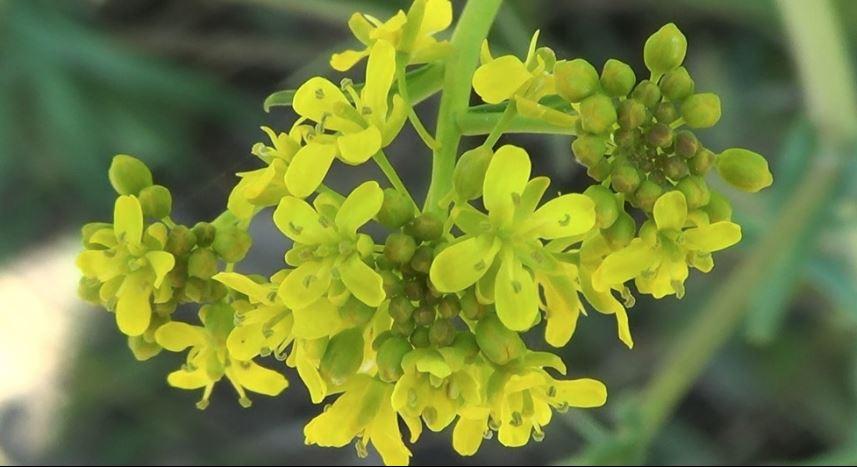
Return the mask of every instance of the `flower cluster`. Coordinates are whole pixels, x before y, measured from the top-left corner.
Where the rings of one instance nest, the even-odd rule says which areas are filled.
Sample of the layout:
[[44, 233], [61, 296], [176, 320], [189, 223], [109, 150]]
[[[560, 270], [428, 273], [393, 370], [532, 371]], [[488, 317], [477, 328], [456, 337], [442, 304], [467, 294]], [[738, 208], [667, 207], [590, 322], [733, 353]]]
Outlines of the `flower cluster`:
[[[562, 379], [567, 367], [556, 354], [528, 349], [521, 335], [536, 328], [549, 346], [567, 346], [587, 306], [616, 320], [619, 340], [633, 347], [627, 311], [634, 303], [630, 283], [642, 294], [682, 297], [689, 269], [712, 270], [712, 253], [737, 243], [742, 235], [726, 198], [709, 187], [704, 177], [712, 166], [728, 183], [751, 193], [772, 184], [765, 159], [750, 151], [732, 148], [715, 155], [690, 131], [714, 126], [721, 114], [717, 95], [695, 93], [694, 83], [683, 63], [687, 40], [674, 25], [667, 25], [648, 39], [643, 53], [651, 77], [638, 82], [632, 68], [610, 59], [599, 74], [585, 59], [561, 60], [534, 35], [527, 58], [493, 56], [486, 41], [470, 84], [487, 106], [503, 110], [483, 144], [461, 154], [448, 182], [452, 189], [439, 204], [419, 209], [383, 153], [408, 121], [424, 132], [408, 98], [408, 69], [415, 65], [436, 66], [456, 51], [456, 44], [434, 38], [453, 23], [450, 0], [418, 0], [386, 21], [357, 13], [348, 24], [365, 48], [334, 54], [332, 68], [344, 72], [366, 58], [365, 82], [336, 84], [316, 76], [295, 90], [291, 104], [298, 118], [287, 133], [264, 128], [271, 142], [252, 147], [265, 167], [241, 174], [221, 217], [189, 228], [171, 220], [171, 192], [153, 182], [149, 168], [130, 156], [116, 156], [108, 174], [117, 194], [113, 223], [91, 223], [83, 228], [84, 251], [78, 258], [81, 297], [112, 311], [135, 356], [142, 361], [164, 350], [187, 353], [187, 363], [167, 377], [170, 386], [203, 392], [198, 408], [206, 408], [216, 383], [226, 377], [244, 407], [252, 404], [246, 392], [276, 396], [289, 386], [285, 376], [258, 363], [269, 356], [295, 370], [316, 404], [333, 402], [305, 427], [306, 444], [341, 447], [354, 442], [361, 456], [372, 446], [387, 464], [408, 464], [411, 455], [398, 426], [401, 418], [415, 443], [425, 428], [437, 432], [452, 426], [452, 446], [463, 455], [473, 455], [493, 435], [510, 448], [541, 440], [554, 411], [602, 406], [606, 401], [606, 385], [594, 379]], [[561, 194], [543, 201], [551, 180], [533, 175], [530, 154], [520, 146], [495, 144], [518, 120], [576, 134], [570, 150], [596, 182], [582, 193]], [[252, 243], [247, 231], [253, 217], [271, 207], [275, 226], [292, 242], [281, 270], [269, 277], [235, 272]], [[343, 196], [323, 183], [335, 159], [352, 166], [375, 160], [393, 186], [367, 180]], [[364, 228], [374, 221], [387, 229], [386, 238], [373, 238]], [[177, 308], [192, 303], [199, 312], [195, 325]]]

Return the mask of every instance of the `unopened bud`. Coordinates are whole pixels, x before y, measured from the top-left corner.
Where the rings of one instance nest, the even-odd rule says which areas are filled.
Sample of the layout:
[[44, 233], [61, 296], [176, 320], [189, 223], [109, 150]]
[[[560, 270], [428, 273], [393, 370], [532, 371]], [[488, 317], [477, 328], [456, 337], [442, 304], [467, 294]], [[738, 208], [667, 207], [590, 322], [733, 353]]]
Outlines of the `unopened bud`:
[[416, 242], [413, 237], [402, 233], [396, 232], [387, 237], [384, 248], [384, 257], [395, 264], [400, 265], [410, 262], [417, 248]]
[[698, 176], [687, 176], [678, 182], [676, 188], [684, 194], [687, 202], [688, 209], [693, 210], [708, 204], [710, 197], [710, 191], [707, 184], [703, 178]]
[[644, 61], [647, 67], [654, 75], [659, 76], [672, 70], [681, 65], [685, 57], [687, 48], [687, 39], [674, 23], [669, 23], [661, 28], [649, 37], [646, 42], [644, 48]]
[[556, 85], [557, 93], [564, 99], [570, 102], [575, 103], [579, 102], [595, 93], [599, 89], [600, 83], [597, 71], [590, 63], [582, 59], [576, 59], [569, 61], [563, 61], [557, 62], [554, 68], [554, 73], [556, 80]]
[[486, 316], [478, 322], [475, 332], [477, 343], [487, 359], [498, 365], [504, 365], [522, 356], [527, 349], [519, 334], [506, 328], [495, 314], [491, 314]]
[[487, 169], [493, 156], [493, 150], [481, 146], [477, 148], [467, 151], [460, 156], [453, 173], [453, 185], [457, 195], [464, 200], [471, 200], [477, 198], [482, 195], [484, 180]]
[[408, 223], [404, 230], [421, 242], [429, 242], [437, 240], [442, 236], [444, 227], [443, 222], [436, 214], [429, 212], [421, 214]]
[[691, 77], [686, 68], [680, 66], [664, 75], [660, 82], [660, 88], [664, 96], [675, 102], [679, 101], [693, 94], [695, 87], [694, 81]]
[[352, 328], [341, 332], [330, 339], [320, 364], [319, 370], [322, 376], [327, 380], [338, 386], [344, 383], [357, 372], [363, 361], [364, 341], [361, 328]]
[[621, 128], [628, 129], [633, 129], [638, 127], [644, 123], [648, 117], [648, 111], [645, 105], [639, 100], [633, 98], [629, 98], [621, 102], [617, 114], [617, 120]]
[[108, 176], [111, 184], [116, 192], [121, 195], [138, 195], [143, 189], [152, 185], [153, 181], [152, 174], [148, 167], [141, 161], [134, 157], [126, 155], [118, 155], [113, 158], [108, 171]]
[[676, 133], [675, 140], [675, 153], [679, 156], [688, 159], [692, 158], [699, 151], [700, 145], [699, 141], [692, 131], [683, 130]]
[[445, 347], [450, 345], [453, 343], [455, 336], [455, 328], [450, 320], [446, 319], [439, 319], [434, 322], [429, 329], [429, 339], [431, 344], [436, 347]]
[[225, 261], [229, 263], [236, 263], [244, 259], [252, 245], [252, 239], [246, 231], [238, 228], [222, 228], [217, 230], [214, 241], [212, 245], [213, 250]]
[[588, 196], [595, 203], [596, 221], [596, 226], [601, 229], [605, 229], [609, 227], [615, 222], [619, 215], [619, 207], [615, 195], [607, 188], [601, 185], [595, 185], [591, 186], [584, 191], [584, 195]]
[[624, 164], [618, 164], [613, 168], [611, 184], [614, 190], [621, 193], [630, 194], [634, 192], [641, 182], [641, 176], [639, 171], [632, 165], [626, 163]]
[[642, 103], [647, 108], [653, 111], [661, 100], [661, 92], [659, 87], [654, 83], [648, 80], [642, 80], [636, 87], [632, 93], [632, 97]]
[[597, 164], [602, 159], [607, 151], [606, 141], [604, 137], [593, 135], [584, 134], [577, 137], [572, 143], [572, 151], [577, 161], [586, 167], [590, 167]]
[[141, 190], [138, 197], [142, 208], [143, 213], [146, 218], [157, 219], [163, 219], [170, 215], [172, 207], [172, 199], [170, 191], [166, 187], [159, 185], [152, 185]]
[[721, 108], [720, 99], [716, 94], [710, 93], [704, 93], [702, 94], [695, 94], [684, 100], [681, 106], [681, 114], [688, 126], [692, 128], [708, 128], [713, 126], [720, 120], [721, 114]]
[[643, 180], [634, 194], [633, 200], [636, 206], [646, 212], [651, 212], [657, 199], [662, 195], [664, 191], [661, 185], [647, 178], [648, 179]]
[[580, 116], [582, 126], [585, 132], [596, 134], [602, 134], [608, 132], [617, 121], [617, 112], [611, 99], [603, 94], [595, 94], [583, 100], [580, 105]]
[[625, 97], [631, 92], [636, 82], [636, 76], [632, 68], [625, 63], [615, 59], [610, 59], [604, 65], [601, 76], [601, 85], [608, 94], [614, 97]]
[[721, 194], [715, 191], [711, 191], [709, 202], [703, 209], [708, 214], [710, 223], [713, 223], [723, 221], [731, 221], [732, 217], [732, 206], [728, 199]]
[[682, 158], [677, 156], [673, 156], [664, 161], [663, 166], [663, 172], [665, 176], [674, 181], [680, 180], [689, 174], [689, 170], [686, 161]]
[[608, 229], [602, 230], [602, 234], [612, 249], [618, 249], [628, 245], [635, 236], [636, 232], [636, 223], [632, 217], [625, 212], [622, 212], [614, 223]]
[[192, 277], [206, 280], [209, 279], [218, 272], [217, 258], [213, 251], [207, 248], [196, 248], [191, 254], [188, 260], [188, 274]]
[[716, 159], [717, 170], [720, 176], [731, 185], [746, 192], [757, 192], [773, 184], [773, 177], [769, 169], [768, 164], [764, 157], [757, 153], [745, 149], [731, 148], [721, 153]]
[[392, 188], [388, 188], [384, 190], [384, 198], [382, 206], [377, 215], [378, 221], [383, 225], [392, 230], [400, 228], [414, 217], [414, 208], [407, 196]]
[[395, 383], [404, 373], [402, 367], [402, 360], [413, 348], [406, 338], [394, 336], [388, 339], [379, 347], [377, 357], [378, 374], [382, 381], [389, 383]]

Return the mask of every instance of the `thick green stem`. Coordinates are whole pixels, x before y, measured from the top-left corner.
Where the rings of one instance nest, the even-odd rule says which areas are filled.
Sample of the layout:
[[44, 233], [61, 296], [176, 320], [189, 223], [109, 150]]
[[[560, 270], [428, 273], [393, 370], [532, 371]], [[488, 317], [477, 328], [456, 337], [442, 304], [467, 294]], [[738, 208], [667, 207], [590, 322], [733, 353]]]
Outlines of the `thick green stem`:
[[808, 108], [819, 130], [826, 136], [824, 145], [813, 159], [812, 167], [801, 185], [784, 207], [775, 225], [770, 227], [766, 236], [759, 240], [757, 249], [712, 296], [711, 300], [699, 315], [677, 339], [666, 353], [667, 357], [648, 386], [640, 402], [643, 430], [641, 444], [646, 446], [655, 436], [716, 352], [734, 332], [748, 311], [747, 303], [755, 291], [755, 285], [763, 280], [772, 261], [795, 244], [808, 227], [807, 222], [825, 209], [832, 194], [841, 180], [842, 168], [848, 160], [857, 131], [857, 113], [852, 100], [841, 97], [857, 95], [851, 75], [851, 69], [831, 3], [827, 1], [780, 0], [779, 5], [794, 45], [794, 52], [804, 80]]
[[452, 189], [452, 177], [462, 132], [458, 125], [458, 116], [465, 112], [469, 105], [472, 77], [477, 65], [481, 46], [501, 5], [502, 0], [470, 0], [464, 9], [452, 38], [452, 51], [446, 61], [443, 84], [443, 90], [438, 117], [436, 136], [439, 147], [434, 151], [431, 182], [426, 200], [425, 210], [437, 210], [439, 201]]

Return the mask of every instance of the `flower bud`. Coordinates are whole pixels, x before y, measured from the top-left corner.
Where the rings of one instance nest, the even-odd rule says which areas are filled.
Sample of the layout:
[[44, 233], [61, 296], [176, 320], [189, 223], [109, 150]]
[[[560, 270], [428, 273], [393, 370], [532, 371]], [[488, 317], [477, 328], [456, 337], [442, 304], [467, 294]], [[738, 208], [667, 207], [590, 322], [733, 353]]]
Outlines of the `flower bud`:
[[673, 181], [677, 181], [687, 176], [689, 172], [687, 164], [684, 159], [676, 156], [668, 158], [663, 164], [663, 174]]
[[649, 80], [643, 80], [638, 84], [632, 93], [632, 97], [642, 103], [647, 108], [651, 110], [655, 109], [658, 104], [661, 100], [661, 93], [660, 89], [656, 84]]
[[372, 343], [372, 349], [377, 352], [386, 341], [396, 336], [397, 335], [393, 332], [389, 330], [383, 332], [376, 336]]
[[713, 223], [723, 221], [731, 221], [732, 217], [732, 206], [728, 199], [721, 194], [715, 191], [711, 191], [709, 202], [703, 209], [708, 215], [710, 223]]
[[222, 228], [217, 230], [214, 241], [212, 245], [213, 250], [227, 263], [236, 263], [244, 259], [252, 245], [252, 239], [246, 231], [238, 228]]
[[418, 248], [414, 254], [410, 262], [411, 267], [417, 272], [424, 274], [428, 274], [434, 255], [433, 249], [427, 245], [423, 245]]
[[[403, 287], [402, 280], [391, 270], [382, 270], [378, 271], [382, 278], [384, 290], [387, 297], [393, 297], [402, 295], [403, 291]], [[379, 257], [381, 260], [383, 257]]]
[[202, 303], [208, 292], [210, 281], [195, 277], [191, 277], [187, 279], [182, 290], [184, 300], [196, 303]]
[[684, 194], [687, 202], [687, 206], [689, 210], [697, 209], [708, 204], [710, 197], [710, 191], [704, 179], [698, 176], [687, 176], [678, 182], [676, 188]]
[[646, 134], [646, 142], [650, 147], [666, 148], [672, 145], [673, 141], [673, 131], [671, 127], [663, 123], [656, 123]]
[[636, 206], [646, 212], [651, 212], [657, 199], [662, 195], [664, 191], [661, 185], [648, 178], [643, 180], [634, 194], [633, 200]]
[[473, 321], [478, 321], [484, 316], [486, 311], [484, 305], [478, 302], [478, 300], [475, 294], [472, 290], [469, 290], [460, 298], [461, 314], [464, 318]]
[[678, 119], [678, 112], [674, 105], [669, 102], [664, 101], [658, 104], [654, 112], [654, 117], [658, 122], [666, 124], [670, 124]]
[[601, 84], [604, 90], [610, 95], [614, 97], [625, 97], [631, 92], [636, 82], [636, 76], [632, 68], [623, 62], [615, 59], [609, 59], [605, 64], [602, 70], [601, 79]]
[[412, 334], [416, 327], [415, 322], [411, 319], [406, 321], [400, 322], [394, 322], [392, 330], [397, 334], [404, 337], [408, 337]]
[[213, 224], [206, 222], [199, 222], [191, 229], [196, 238], [197, 244], [202, 247], [209, 247], [214, 241], [216, 234], [216, 229]]
[[590, 63], [583, 59], [576, 59], [569, 61], [563, 61], [557, 62], [554, 68], [554, 73], [556, 81], [556, 89], [558, 94], [564, 99], [573, 103], [577, 103], [590, 96], [598, 90], [600, 85], [599, 78], [597, 71]]
[[400, 265], [410, 262], [417, 248], [416, 242], [413, 237], [400, 232], [396, 232], [387, 237], [384, 248], [384, 257], [394, 264]]
[[617, 114], [612, 100], [607, 96], [600, 94], [595, 94], [583, 100], [580, 105], [580, 116], [582, 126], [585, 132], [596, 134], [602, 134], [608, 132], [617, 121]]
[[141, 161], [134, 157], [126, 155], [118, 155], [113, 158], [108, 171], [108, 177], [112, 186], [117, 193], [121, 195], [138, 195], [143, 189], [152, 185], [153, 181], [152, 174], [148, 167]]
[[351, 328], [341, 332], [330, 339], [321, 361], [319, 369], [321, 375], [336, 386], [342, 385], [358, 371], [363, 361], [364, 341], [361, 328]]
[[482, 193], [485, 175], [489, 164], [493, 156], [493, 151], [480, 145], [478, 148], [467, 151], [461, 155], [455, 167], [453, 175], [453, 185], [457, 195], [462, 199], [466, 200], [470, 200], [480, 197]]
[[182, 225], [178, 225], [170, 229], [170, 235], [167, 239], [167, 251], [177, 256], [184, 256], [191, 252], [196, 244], [196, 235], [188, 228]]
[[586, 174], [595, 180], [600, 182], [605, 180], [611, 173], [612, 169], [612, 164], [605, 159], [601, 159], [595, 166], [589, 167]]
[[431, 325], [435, 321], [436, 313], [433, 307], [426, 305], [422, 305], [413, 312], [414, 322], [419, 326], [426, 326]]
[[714, 153], [708, 149], [700, 147], [696, 154], [689, 161], [689, 168], [691, 173], [695, 175], [705, 175], [712, 165], [714, 163], [715, 157]]
[[676, 133], [675, 138], [675, 153], [679, 156], [688, 159], [692, 158], [698, 151], [700, 147], [699, 141], [692, 131], [683, 130]]
[[383, 344], [379, 347], [376, 359], [378, 368], [378, 374], [382, 381], [389, 383], [394, 383], [403, 376], [402, 361], [405, 355], [414, 349], [406, 338], [394, 336], [385, 340]]
[[771, 185], [773, 178], [765, 158], [759, 154], [748, 150], [739, 148], [732, 148], [724, 151], [716, 158], [717, 171], [722, 178], [734, 187], [747, 192], [757, 192]]
[[455, 336], [452, 346], [468, 359], [478, 356], [479, 351], [479, 347], [474, 334], [468, 331], [460, 332]]
[[166, 187], [159, 185], [152, 185], [141, 190], [138, 197], [141, 205], [144, 217], [154, 219], [163, 219], [170, 215], [172, 207], [172, 199], [170, 191]]
[[681, 114], [688, 126], [692, 128], [708, 128], [714, 126], [719, 120], [721, 116], [721, 108], [720, 99], [716, 94], [710, 93], [704, 93], [702, 94], [694, 94], [682, 102], [681, 109]]
[[615, 250], [628, 245], [635, 236], [636, 232], [636, 224], [633, 218], [627, 213], [623, 211], [612, 225], [608, 229], [602, 230], [602, 234], [611, 248]]
[[218, 266], [217, 257], [211, 249], [205, 248], [196, 248], [191, 254], [188, 260], [188, 274], [192, 277], [208, 280], [218, 272]]
[[583, 134], [575, 139], [572, 143], [572, 151], [577, 161], [586, 167], [590, 167], [598, 163], [603, 157], [607, 150], [606, 141], [603, 137], [593, 135]]
[[392, 188], [388, 188], [384, 190], [384, 199], [381, 208], [376, 216], [378, 221], [383, 225], [392, 230], [400, 228], [414, 217], [414, 209], [410, 200], [403, 194]]
[[343, 306], [339, 307], [338, 313], [341, 319], [347, 324], [353, 326], [364, 326], [374, 315], [375, 309], [365, 304], [352, 295]]
[[428, 327], [417, 327], [410, 336], [410, 341], [412, 345], [416, 348], [426, 348], [430, 346], [429, 331]]
[[674, 102], [679, 101], [693, 94], [696, 85], [685, 67], [681, 66], [663, 75], [660, 84], [660, 88], [664, 96]]
[[617, 120], [621, 128], [628, 129], [633, 129], [638, 127], [644, 123], [648, 117], [648, 112], [645, 105], [640, 101], [633, 98], [629, 98], [620, 103], [617, 114]]
[[656, 76], [660, 76], [680, 66], [685, 57], [687, 48], [687, 39], [674, 23], [669, 23], [650, 36], [647, 40], [644, 46], [644, 61], [648, 69]]
[[613, 136], [615, 144], [622, 149], [634, 149], [639, 144], [641, 137], [639, 130], [632, 128], [621, 128], [615, 132]]
[[641, 176], [639, 171], [633, 166], [627, 163], [621, 163], [623, 164], [618, 164], [613, 168], [611, 184], [614, 190], [621, 193], [630, 194], [634, 192], [641, 182]]
[[424, 300], [427, 292], [427, 288], [424, 281], [417, 277], [407, 281], [404, 286], [404, 293], [407, 298], [413, 301], [420, 301]]
[[459, 300], [455, 295], [446, 295], [441, 300], [437, 307], [438, 314], [441, 318], [448, 319], [453, 318], [459, 314], [461, 307]]
[[494, 313], [486, 316], [478, 322], [475, 332], [477, 344], [487, 359], [498, 365], [504, 365], [522, 356], [527, 349], [519, 334], [506, 328]]
[[595, 204], [596, 222], [596, 226], [601, 229], [605, 229], [609, 227], [615, 222], [619, 215], [619, 207], [615, 196], [609, 189], [601, 185], [593, 185], [584, 190], [584, 195], [588, 196]]
[[443, 221], [434, 213], [427, 212], [421, 214], [409, 222], [405, 228], [405, 232], [411, 235], [421, 242], [429, 242], [437, 240], [442, 236], [444, 227]]
[[397, 322], [406, 322], [412, 318], [414, 311], [414, 307], [409, 299], [405, 297], [396, 297], [391, 300], [389, 307], [389, 313], [393, 320]]
[[456, 331], [451, 321], [447, 319], [438, 319], [429, 327], [429, 340], [432, 345], [436, 347], [445, 347], [451, 345], [454, 340]]

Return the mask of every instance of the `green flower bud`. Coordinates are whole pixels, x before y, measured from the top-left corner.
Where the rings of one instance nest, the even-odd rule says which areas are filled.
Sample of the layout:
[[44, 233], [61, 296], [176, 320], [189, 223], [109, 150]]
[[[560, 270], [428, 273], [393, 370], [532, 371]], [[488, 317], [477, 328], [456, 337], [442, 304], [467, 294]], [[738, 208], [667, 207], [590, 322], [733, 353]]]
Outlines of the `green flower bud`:
[[638, 84], [632, 93], [632, 97], [642, 103], [646, 108], [651, 110], [655, 109], [658, 104], [661, 100], [661, 92], [659, 87], [654, 83], [649, 80], [643, 80]]
[[633, 98], [629, 98], [620, 103], [617, 114], [617, 120], [621, 128], [628, 129], [633, 129], [642, 125], [648, 119], [648, 112], [645, 105], [640, 101]]
[[714, 163], [715, 157], [714, 153], [707, 149], [701, 147], [697, 152], [695, 156], [690, 159], [688, 164], [691, 173], [695, 175], [705, 175]]
[[443, 221], [436, 214], [427, 212], [421, 214], [408, 223], [405, 228], [405, 232], [411, 235], [421, 242], [429, 242], [437, 240], [442, 236], [444, 227]]
[[208, 281], [208, 286], [205, 292], [205, 302], [218, 302], [224, 299], [229, 293], [229, 289], [223, 284], [219, 282], [215, 281]]
[[613, 136], [615, 144], [622, 149], [633, 149], [640, 143], [641, 135], [638, 130], [630, 128], [621, 128], [615, 132]]
[[708, 204], [702, 209], [708, 214], [710, 223], [713, 223], [723, 221], [731, 221], [732, 217], [732, 207], [730, 201], [721, 194], [715, 191], [710, 191], [710, 198]]
[[452, 346], [465, 356], [466, 359], [471, 359], [477, 356], [480, 350], [474, 334], [468, 331], [456, 333]]
[[102, 284], [101, 282], [94, 278], [81, 277], [78, 286], [78, 296], [83, 300], [96, 305], [101, 305], [100, 292]]
[[681, 65], [685, 57], [687, 48], [687, 39], [674, 23], [669, 23], [661, 28], [647, 39], [644, 48], [644, 61], [648, 69], [656, 76], [660, 76], [676, 68]]
[[402, 366], [402, 361], [405, 355], [414, 350], [408, 340], [401, 337], [396, 336], [388, 339], [380, 346], [376, 359], [378, 370], [378, 374], [381, 380], [388, 383], [394, 383], [403, 376], [404, 372]]
[[607, 96], [600, 94], [595, 94], [583, 100], [580, 105], [580, 116], [583, 129], [588, 133], [601, 134], [608, 132], [617, 121], [617, 114], [612, 100]]
[[675, 154], [686, 159], [690, 159], [699, 151], [700, 145], [699, 141], [692, 131], [683, 130], [676, 133], [675, 140]]
[[704, 93], [702, 94], [694, 94], [682, 102], [681, 109], [681, 114], [688, 126], [692, 128], [708, 128], [714, 126], [719, 120], [721, 116], [721, 108], [720, 99], [716, 94], [710, 93]]
[[425, 298], [427, 291], [425, 283], [421, 278], [417, 277], [407, 281], [404, 286], [404, 293], [407, 298], [413, 301], [421, 301]]
[[658, 122], [666, 124], [670, 124], [678, 119], [679, 115], [677, 110], [673, 104], [665, 101], [658, 104], [654, 112], [654, 117]]
[[376, 216], [378, 221], [383, 225], [392, 230], [398, 229], [414, 218], [414, 208], [407, 196], [391, 188], [384, 189], [384, 199], [381, 208]]
[[402, 281], [392, 270], [382, 270], [378, 272], [382, 278], [384, 290], [387, 297], [394, 297], [399, 296], [404, 292]]
[[372, 343], [372, 350], [378, 351], [385, 342], [390, 339], [397, 336], [394, 332], [390, 331], [384, 331], [375, 338]]
[[191, 229], [196, 237], [197, 244], [202, 247], [209, 247], [214, 241], [217, 231], [215, 226], [207, 222], [199, 222]]
[[204, 302], [204, 300], [208, 292], [210, 281], [195, 277], [189, 277], [183, 287], [182, 291], [185, 302], [200, 303]]
[[422, 305], [413, 312], [413, 316], [415, 323], [419, 326], [426, 326], [430, 325], [435, 321], [436, 315], [434, 308], [428, 305]]
[[648, 178], [643, 180], [634, 194], [633, 200], [636, 206], [646, 212], [651, 212], [657, 199], [662, 195], [664, 191], [661, 185]]
[[170, 234], [167, 238], [167, 251], [177, 256], [184, 256], [191, 252], [196, 244], [196, 235], [188, 228], [182, 225], [178, 225], [170, 229]]
[[614, 97], [625, 97], [631, 92], [636, 82], [636, 76], [632, 68], [623, 62], [613, 59], [609, 59], [605, 64], [602, 70], [601, 79], [601, 85], [608, 94]]
[[143, 213], [146, 218], [157, 219], [163, 219], [170, 215], [172, 207], [172, 199], [170, 191], [166, 187], [159, 185], [152, 185], [141, 190], [139, 194], [139, 199]]
[[619, 207], [615, 196], [609, 189], [601, 185], [593, 185], [584, 190], [584, 195], [588, 196], [595, 203], [596, 221], [596, 226], [601, 229], [605, 229], [609, 227], [615, 222], [619, 215]]
[[646, 134], [646, 140], [647, 144], [653, 147], [663, 148], [667, 148], [673, 144], [673, 131], [671, 127], [663, 123], [656, 123]]
[[443, 295], [441, 292], [439, 292], [428, 277], [425, 277], [426, 293], [424, 299], [424, 303], [431, 305], [436, 305], [440, 302]]
[[142, 336], [133, 336], [128, 338], [128, 346], [137, 361], [146, 361], [158, 355], [162, 350], [161, 346], [154, 342], [149, 342]]
[[423, 274], [428, 274], [434, 255], [433, 249], [427, 245], [423, 245], [418, 248], [414, 254], [410, 262], [411, 267], [416, 271]]
[[505, 365], [523, 355], [527, 349], [519, 334], [506, 328], [494, 313], [486, 316], [478, 322], [475, 332], [477, 344], [487, 359], [498, 365]]
[[211, 249], [205, 248], [196, 248], [191, 254], [188, 260], [188, 274], [192, 277], [208, 280], [218, 272], [218, 264], [217, 257]]
[[471, 200], [481, 196], [486, 172], [493, 155], [492, 149], [481, 146], [477, 148], [467, 151], [460, 156], [453, 173], [453, 185], [457, 195], [464, 200]]
[[554, 68], [554, 73], [556, 81], [556, 89], [558, 94], [564, 99], [570, 102], [575, 103], [580, 102], [594, 93], [599, 89], [600, 84], [597, 70], [588, 62], [583, 59], [576, 59], [569, 61], [563, 61], [557, 62]]
[[607, 229], [602, 230], [602, 234], [612, 249], [618, 249], [628, 245], [635, 236], [636, 232], [636, 223], [632, 217], [627, 213], [623, 211], [612, 225]]
[[606, 142], [605, 138], [599, 136], [583, 134], [575, 139], [572, 143], [572, 151], [577, 161], [586, 167], [590, 167], [598, 163], [603, 157], [607, 150]]
[[111, 184], [116, 192], [121, 195], [138, 195], [143, 189], [152, 185], [153, 181], [152, 174], [148, 167], [141, 161], [134, 157], [126, 155], [118, 155], [113, 158], [108, 171], [108, 176]]
[[673, 101], [679, 101], [693, 94], [696, 85], [685, 67], [678, 67], [664, 75], [660, 82], [660, 88], [664, 96]]
[[413, 237], [402, 233], [397, 232], [388, 236], [385, 243], [384, 252], [384, 257], [394, 264], [402, 265], [409, 262], [413, 256], [417, 248], [417, 244]]
[[397, 334], [401, 336], [408, 337], [413, 333], [416, 328], [415, 322], [411, 318], [410, 320], [399, 322], [393, 322], [393, 331]]
[[708, 204], [710, 197], [710, 191], [704, 179], [698, 176], [687, 176], [678, 182], [676, 188], [684, 194], [687, 202], [688, 209], [692, 210], [699, 208]]
[[634, 192], [641, 182], [641, 176], [639, 171], [633, 166], [624, 162], [623, 164], [618, 164], [613, 168], [611, 184], [614, 190], [621, 193], [630, 194]]
[[432, 345], [436, 347], [445, 347], [451, 345], [454, 341], [456, 331], [451, 321], [447, 319], [439, 319], [434, 322], [429, 329], [429, 340]]
[[717, 157], [716, 162], [717, 170], [720, 176], [731, 185], [746, 192], [757, 192], [773, 184], [773, 177], [769, 169], [768, 164], [764, 157], [757, 153], [744, 149], [732, 148], [724, 151]]
[[412, 318], [414, 311], [414, 307], [409, 299], [402, 297], [396, 297], [391, 300], [389, 307], [389, 313], [393, 320], [397, 322], [404, 322], [409, 320]]
[[236, 263], [244, 259], [252, 245], [252, 238], [246, 231], [236, 228], [229, 228], [225, 229], [217, 229], [214, 241], [212, 245], [213, 250], [227, 263]]
[[365, 304], [352, 295], [344, 305], [339, 308], [338, 312], [341, 319], [346, 323], [352, 326], [363, 326], [371, 320], [375, 313], [375, 309]]
[[450, 319], [458, 315], [461, 310], [461, 306], [458, 298], [454, 295], [446, 295], [441, 300], [437, 307], [438, 314], [441, 318]]
[[676, 156], [673, 156], [664, 161], [663, 166], [663, 172], [665, 176], [674, 181], [680, 180], [689, 174], [688, 166], [684, 159]]
[[601, 159], [595, 166], [589, 167], [587, 171], [587, 175], [599, 182], [603, 181], [611, 174], [612, 170], [612, 164], [605, 159]]
[[362, 330], [358, 328], [349, 328], [332, 337], [329, 342], [320, 363], [319, 372], [326, 380], [338, 386], [343, 384], [358, 371], [363, 361], [364, 342]]
[[410, 341], [412, 345], [416, 348], [427, 348], [430, 346], [429, 329], [426, 327], [417, 327], [410, 336]]
[[475, 294], [472, 290], [469, 290], [460, 298], [461, 314], [464, 318], [473, 321], [478, 321], [485, 315], [486, 309], [481, 303], [479, 303]]

